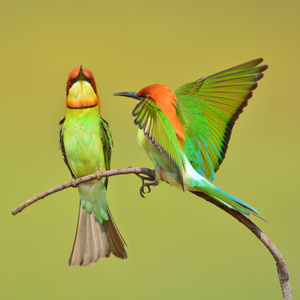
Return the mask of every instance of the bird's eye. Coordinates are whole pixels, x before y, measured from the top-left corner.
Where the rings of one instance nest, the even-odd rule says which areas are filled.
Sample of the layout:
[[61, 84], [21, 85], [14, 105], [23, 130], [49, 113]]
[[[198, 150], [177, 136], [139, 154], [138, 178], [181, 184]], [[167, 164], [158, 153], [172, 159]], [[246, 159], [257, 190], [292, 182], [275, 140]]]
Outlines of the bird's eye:
[[91, 85], [93, 81], [93, 80], [89, 78], [88, 77], [88, 81]]
[[70, 80], [70, 85], [72, 86], [74, 84], [74, 80]]
[[149, 99], [150, 98], [148, 94], [145, 94], [144, 97], [144, 99]]

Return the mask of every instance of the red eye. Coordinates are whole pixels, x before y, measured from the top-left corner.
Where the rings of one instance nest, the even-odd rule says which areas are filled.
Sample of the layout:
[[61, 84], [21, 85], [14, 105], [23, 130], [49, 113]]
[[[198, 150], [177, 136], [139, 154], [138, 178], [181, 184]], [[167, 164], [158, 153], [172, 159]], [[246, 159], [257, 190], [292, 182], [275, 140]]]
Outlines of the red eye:
[[148, 94], [145, 94], [144, 97], [144, 99], [149, 99], [150, 98]]
[[70, 80], [70, 85], [72, 86], [74, 84], [74, 80]]
[[91, 85], [93, 81], [92, 79], [88, 79], [88, 81]]

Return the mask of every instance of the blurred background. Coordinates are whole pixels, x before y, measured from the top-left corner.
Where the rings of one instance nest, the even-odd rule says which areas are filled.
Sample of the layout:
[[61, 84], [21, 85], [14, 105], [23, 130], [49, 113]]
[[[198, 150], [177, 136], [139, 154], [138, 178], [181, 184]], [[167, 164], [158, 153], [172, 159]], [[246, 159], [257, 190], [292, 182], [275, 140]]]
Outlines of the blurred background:
[[139, 194], [140, 180], [134, 175], [111, 177], [108, 192], [109, 204], [117, 225], [128, 245], [128, 259], [124, 261], [111, 257], [88, 267], [69, 267], [67, 263], [72, 247], [76, 228], [79, 199], [77, 189], [67, 189], [40, 201], [13, 218], [10, 211], [24, 201], [47, 189], [72, 179], [62, 159], [58, 144], [59, 122], [64, 115], [65, 103], [65, 85], [69, 71], [82, 65], [94, 73], [102, 105], [102, 112], [110, 127], [115, 142], [112, 160], [112, 169], [132, 166], [152, 168], [152, 164], [136, 143], [136, 129], [131, 112], [136, 104], [134, 100], [112, 96], [113, 92], [136, 91], [150, 84], [162, 83], [174, 90], [181, 85], [261, 56], [269, 67], [249, 103], [235, 126], [226, 158], [213, 183], [259, 210], [268, 223], [256, 218], [251, 218], [279, 248], [288, 265], [295, 299], [300, 297], [298, 286], [300, 280], [299, 203], [299, 128], [299, 91], [300, 1], [117, 1], [15, 1], [0, 2], [1, 54], [1, 186], [2, 194], [0, 216], [1, 255], [0, 286], [0, 299], [235, 299], [282, 299], [275, 261], [253, 234], [231, 217], [204, 200], [162, 183], [143, 200]]

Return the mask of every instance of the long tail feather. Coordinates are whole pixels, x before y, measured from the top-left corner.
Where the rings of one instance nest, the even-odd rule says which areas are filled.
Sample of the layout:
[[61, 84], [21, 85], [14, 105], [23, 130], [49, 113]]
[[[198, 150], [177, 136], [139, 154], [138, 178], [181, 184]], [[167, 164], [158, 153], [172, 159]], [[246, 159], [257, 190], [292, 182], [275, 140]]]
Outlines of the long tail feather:
[[224, 205], [241, 213], [248, 216], [248, 215], [252, 214], [260, 218], [262, 218], [261, 217], [260, 213], [249, 205], [235, 197], [223, 191], [215, 186], [209, 182], [206, 183], [200, 187], [198, 192], [193, 192], [197, 195], [204, 198], [203, 195], [204, 194], [216, 200]]
[[109, 219], [101, 224], [92, 213], [88, 213], [87, 210], [80, 205], [80, 207], [76, 234], [72, 252], [69, 261], [69, 265], [75, 266], [77, 265], [86, 266], [92, 263], [96, 263], [99, 259], [103, 259], [110, 256], [111, 252], [117, 257], [123, 259], [127, 258], [127, 254], [125, 248], [124, 249], [125, 242], [121, 236], [112, 218], [110, 211], [108, 208]]
[[261, 218], [260, 214], [258, 211], [239, 199], [223, 191], [214, 185], [209, 181], [198, 173], [192, 166], [187, 158], [185, 157], [186, 170], [185, 175], [185, 181], [186, 189], [195, 194], [205, 199], [208, 197], [213, 199], [224, 205], [241, 213], [248, 216], [248, 215], [252, 214], [260, 218]]

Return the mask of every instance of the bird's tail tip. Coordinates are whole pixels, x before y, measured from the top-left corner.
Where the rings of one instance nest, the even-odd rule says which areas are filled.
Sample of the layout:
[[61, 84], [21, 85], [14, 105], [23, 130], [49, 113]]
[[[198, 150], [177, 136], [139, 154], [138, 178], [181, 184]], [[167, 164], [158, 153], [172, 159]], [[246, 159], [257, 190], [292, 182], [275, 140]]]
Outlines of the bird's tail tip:
[[124, 249], [125, 242], [121, 236], [116, 226], [108, 209], [109, 219], [101, 224], [92, 213], [88, 213], [86, 209], [80, 205], [80, 209], [79, 214], [76, 234], [72, 251], [69, 260], [69, 266], [87, 266], [91, 263], [96, 263], [99, 259], [103, 259], [110, 256], [110, 252], [117, 257], [123, 259], [127, 258], [127, 254], [125, 248]]

